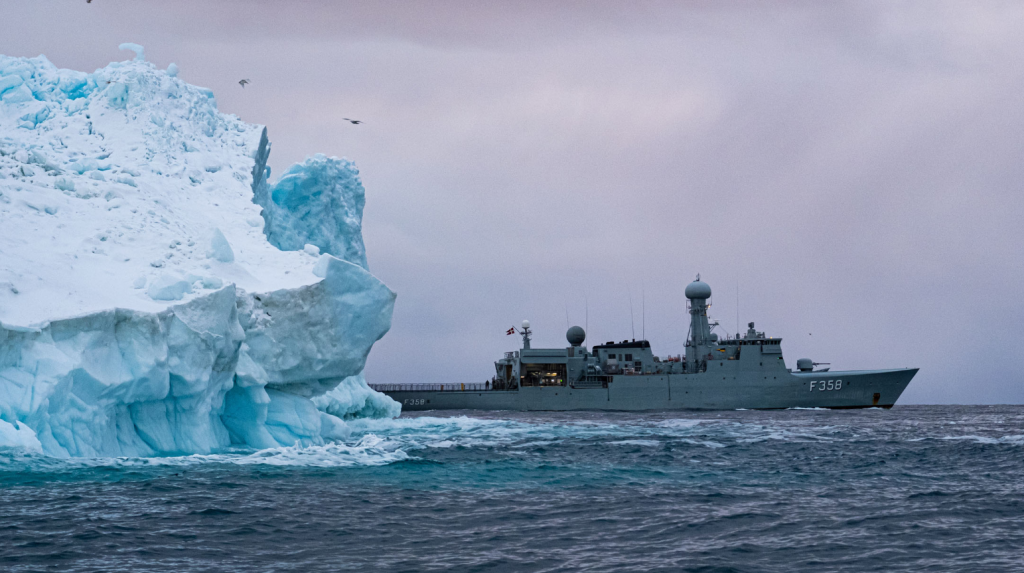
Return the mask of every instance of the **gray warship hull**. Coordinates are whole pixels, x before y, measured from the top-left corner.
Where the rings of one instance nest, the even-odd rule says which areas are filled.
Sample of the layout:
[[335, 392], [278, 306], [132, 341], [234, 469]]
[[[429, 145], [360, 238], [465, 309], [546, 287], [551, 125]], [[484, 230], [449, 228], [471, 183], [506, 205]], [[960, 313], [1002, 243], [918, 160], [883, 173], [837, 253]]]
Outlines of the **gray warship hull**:
[[424, 385], [371, 385], [401, 403], [404, 411], [462, 409], [537, 411], [605, 410], [609, 411], [755, 409], [816, 408], [841, 409], [892, 407], [919, 369], [828, 372], [790, 372], [785, 370], [769, 375], [729, 372], [723, 367], [720, 372], [658, 375], [618, 375], [600, 387], [548, 386], [525, 387], [509, 390], [493, 390], [476, 384]]
[[846, 371], [814, 370], [819, 365], [806, 358], [798, 359], [795, 370], [788, 369], [783, 358], [780, 338], [767, 337], [749, 322], [747, 334], [722, 339], [712, 331], [718, 324], [707, 319], [711, 288], [698, 277], [685, 291], [691, 322], [684, 354], [660, 358], [654, 355], [648, 340], [609, 341], [589, 349], [583, 344], [587, 334], [578, 325], [567, 330], [568, 348], [532, 348], [529, 321], [522, 321], [522, 348], [495, 362], [495, 376], [483, 384], [370, 385], [399, 402], [405, 411], [461, 409], [537, 411], [603, 410], [610, 411], [749, 409], [822, 408], [836, 409], [892, 407], [917, 373], [918, 368]]

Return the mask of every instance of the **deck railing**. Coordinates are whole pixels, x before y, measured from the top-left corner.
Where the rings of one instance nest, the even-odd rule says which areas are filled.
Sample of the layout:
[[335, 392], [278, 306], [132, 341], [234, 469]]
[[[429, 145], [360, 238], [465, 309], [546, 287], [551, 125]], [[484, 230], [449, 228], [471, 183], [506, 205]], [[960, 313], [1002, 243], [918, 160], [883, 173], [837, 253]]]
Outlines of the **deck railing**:
[[367, 384], [370, 388], [379, 392], [414, 391], [424, 391], [465, 392], [498, 391], [506, 391], [504, 390], [496, 390], [493, 386], [483, 383], [454, 383], [452, 384]]

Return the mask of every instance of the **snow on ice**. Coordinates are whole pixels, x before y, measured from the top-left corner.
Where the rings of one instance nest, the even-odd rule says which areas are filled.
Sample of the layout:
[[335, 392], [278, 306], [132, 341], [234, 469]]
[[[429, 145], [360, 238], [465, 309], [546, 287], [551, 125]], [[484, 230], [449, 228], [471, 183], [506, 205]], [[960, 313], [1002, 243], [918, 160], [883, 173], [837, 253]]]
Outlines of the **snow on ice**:
[[360, 373], [373, 343], [389, 330], [395, 294], [369, 272], [360, 231], [365, 194], [355, 166], [347, 160], [316, 155], [292, 167], [275, 183], [269, 182], [267, 130], [218, 111], [212, 91], [182, 82], [173, 63], [164, 72], [145, 60], [142, 46], [121, 44], [136, 57], [89, 73], [58, 69], [45, 58], [0, 57], [0, 447], [20, 447], [56, 456], [141, 456], [212, 452], [235, 444], [259, 448], [315, 444], [347, 436], [346, 419], [398, 415], [398, 404], [368, 388]]

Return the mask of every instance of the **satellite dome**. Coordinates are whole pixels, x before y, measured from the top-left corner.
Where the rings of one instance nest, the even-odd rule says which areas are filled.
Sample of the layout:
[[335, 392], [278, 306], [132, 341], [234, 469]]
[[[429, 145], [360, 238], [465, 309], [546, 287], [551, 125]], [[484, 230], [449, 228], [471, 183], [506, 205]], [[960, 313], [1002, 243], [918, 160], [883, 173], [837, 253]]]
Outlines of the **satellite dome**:
[[709, 285], [701, 281], [698, 274], [698, 279], [686, 286], [685, 297], [689, 299], [707, 299], [711, 297], [711, 289]]
[[574, 347], [579, 346], [585, 341], [586, 337], [584, 329], [578, 326], [573, 326], [567, 330], [566, 338], [570, 345]]
[[522, 323], [522, 328], [527, 329], [530, 327], [530, 323], [529, 320], [523, 320]]

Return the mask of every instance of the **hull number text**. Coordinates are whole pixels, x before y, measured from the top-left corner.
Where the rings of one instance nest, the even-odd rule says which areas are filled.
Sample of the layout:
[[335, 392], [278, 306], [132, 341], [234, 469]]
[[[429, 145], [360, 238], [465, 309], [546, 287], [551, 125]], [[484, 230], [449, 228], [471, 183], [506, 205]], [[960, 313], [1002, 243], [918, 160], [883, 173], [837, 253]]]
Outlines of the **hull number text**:
[[827, 391], [840, 390], [842, 387], [842, 380], [823, 380], [819, 381], [810, 381], [809, 386], [809, 391]]
[[425, 401], [424, 399], [403, 399], [403, 405], [410, 406], [415, 406], [424, 405]]

